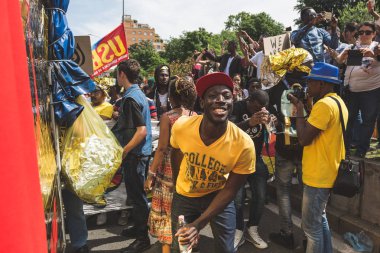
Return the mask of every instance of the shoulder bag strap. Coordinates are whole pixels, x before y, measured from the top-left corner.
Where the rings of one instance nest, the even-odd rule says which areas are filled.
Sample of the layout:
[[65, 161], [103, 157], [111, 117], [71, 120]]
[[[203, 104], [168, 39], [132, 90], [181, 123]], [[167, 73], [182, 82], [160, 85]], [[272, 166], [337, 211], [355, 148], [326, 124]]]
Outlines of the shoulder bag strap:
[[[344, 142], [344, 144], [348, 143], [346, 141], [346, 128], [345, 130], [343, 115], [340, 103], [337, 99], [331, 96], [328, 96], [332, 99], [337, 103], [339, 109], [340, 119], [340, 120], [342, 131]], [[349, 152], [347, 152], [346, 156], [349, 157]]]

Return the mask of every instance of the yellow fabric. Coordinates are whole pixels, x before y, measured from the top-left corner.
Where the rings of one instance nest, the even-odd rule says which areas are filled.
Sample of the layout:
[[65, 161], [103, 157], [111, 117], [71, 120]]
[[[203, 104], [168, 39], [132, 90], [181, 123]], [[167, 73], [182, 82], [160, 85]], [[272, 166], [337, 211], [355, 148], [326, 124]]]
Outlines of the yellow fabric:
[[269, 56], [269, 59], [271, 66], [273, 72], [282, 77], [289, 71], [291, 72], [295, 70], [298, 70], [306, 73], [310, 73], [310, 68], [306, 66], [302, 65], [304, 61], [308, 55], [308, 53], [305, 49], [299, 48], [291, 48], [282, 51], [274, 55]]
[[345, 126], [347, 124], [348, 114], [347, 108], [341, 98], [335, 93], [330, 93], [318, 101], [313, 107], [310, 116], [307, 121], [313, 126], [321, 130], [320, 134], [314, 139], [310, 145], [304, 147], [302, 164], [303, 176], [303, 183], [309, 186], [319, 188], [332, 188], [337, 176], [338, 168], [341, 161], [345, 156], [345, 150], [344, 143], [340, 121], [339, 110], [338, 106], [334, 100], [327, 96], [332, 96], [338, 99], [341, 104]]
[[184, 155], [180, 168], [176, 186], [176, 191], [180, 194], [189, 197], [200, 197], [223, 188], [228, 177], [229, 172], [233, 172], [237, 174], [252, 174], [255, 170], [255, 148], [253, 142], [249, 136], [234, 124], [229, 121], [225, 134], [209, 146], [206, 146], [201, 139], [199, 131], [203, 115], [182, 118], [177, 120], [172, 129], [170, 142], [173, 148], [180, 149]]
[[112, 118], [113, 111], [113, 107], [110, 103], [106, 102], [103, 102], [101, 105], [92, 107], [94, 108], [94, 109], [99, 115], [107, 117], [110, 119]]

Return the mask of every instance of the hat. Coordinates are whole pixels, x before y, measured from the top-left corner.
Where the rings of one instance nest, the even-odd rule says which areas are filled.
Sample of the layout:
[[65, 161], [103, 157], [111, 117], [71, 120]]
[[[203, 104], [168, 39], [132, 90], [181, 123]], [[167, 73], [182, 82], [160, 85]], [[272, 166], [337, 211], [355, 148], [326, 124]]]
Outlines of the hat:
[[215, 73], [208, 74], [198, 79], [196, 83], [196, 89], [199, 97], [202, 97], [205, 91], [209, 88], [213, 86], [220, 85], [224, 85], [228, 87], [232, 92], [234, 87], [232, 79], [229, 76], [222, 72], [213, 72]]
[[325, 63], [321, 62], [317, 62], [313, 67], [310, 74], [304, 78], [307, 78], [305, 79], [319, 80], [335, 84], [341, 84], [342, 82], [339, 78], [339, 70], [337, 67], [330, 64]]

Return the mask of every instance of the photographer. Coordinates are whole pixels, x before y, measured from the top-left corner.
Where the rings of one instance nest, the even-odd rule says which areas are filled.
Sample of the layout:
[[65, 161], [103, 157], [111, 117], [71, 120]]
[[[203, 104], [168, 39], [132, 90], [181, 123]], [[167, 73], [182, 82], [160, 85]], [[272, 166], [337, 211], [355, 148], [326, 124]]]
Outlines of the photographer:
[[293, 44], [297, 47], [301, 47], [310, 52], [313, 57], [314, 62], [324, 62], [324, 45], [325, 45], [335, 50], [338, 46], [339, 40], [337, 33], [337, 20], [333, 15], [330, 22], [331, 35], [325, 30], [321, 28], [317, 28], [316, 25], [324, 21], [327, 21], [324, 14], [322, 13], [317, 14], [313, 8], [309, 7], [305, 7], [301, 12], [301, 16], [302, 26], [299, 30], [296, 30], [291, 33], [291, 40]]
[[307, 121], [304, 116], [304, 105], [299, 99], [292, 95], [288, 95], [288, 97], [297, 110], [296, 126], [299, 143], [304, 147], [302, 162], [303, 171], [302, 176], [304, 185], [302, 207], [302, 227], [307, 238], [307, 253], [332, 253], [331, 233], [329, 228], [325, 210], [329, 197], [332, 188], [336, 179], [340, 162], [345, 156], [345, 152], [341, 122], [342, 117], [344, 126], [347, 122], [348, 114], [347, 109], [343, 101], [334, 91], [334, 85], [340, 84], [339, 75], [339, 69], [332, 65], [325, 63], [316, 63], [313, 68], [310, 75], [306, 77], [308, 80], [308, 95], [319, 101], [314, 104]]
[[361, 112], [362, 120], [363, 121], [359, 128], [358, 135], [358, 143], [355, 155], [360, 158], [364, 158], [366, 153], [369, 149], [370, 139], [374, 130], [376, 118], [379, 110], [380, 90], [380, 64], [378, 60], [378, 56], [380, 52], [378, 42], [373, 41], [376, 34], [375, 25], [371, 22], [365, 22], [358, 26], [358, 33], [359, 37], [355, 44], [344, 51], [336, 58], [340, 63], [350, 59], [349, 54], [354, 51], [358, 52], [361, 59], [358, 66], [347, 66], [345, 76], [344, 84], [348, 88], [347, 97], [349, 114], [347, 138], [346, 148], [349, 149], [352, 141], [354, 125], [359, 111]]

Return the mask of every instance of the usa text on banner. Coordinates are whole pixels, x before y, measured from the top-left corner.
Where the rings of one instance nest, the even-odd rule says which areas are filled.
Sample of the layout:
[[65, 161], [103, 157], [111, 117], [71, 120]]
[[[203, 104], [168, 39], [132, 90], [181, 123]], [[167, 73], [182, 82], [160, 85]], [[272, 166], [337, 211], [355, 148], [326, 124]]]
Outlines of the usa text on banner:
[[93, 76], [97, 76], [107, 70], [113, 66], [126, 59], [128, 59], [128, 49], [123, 24], [119, 26], [92, 46], [92, 50], [93, 66], [94, 71]]

